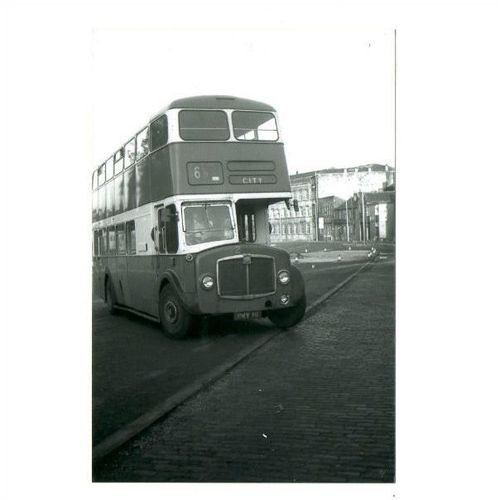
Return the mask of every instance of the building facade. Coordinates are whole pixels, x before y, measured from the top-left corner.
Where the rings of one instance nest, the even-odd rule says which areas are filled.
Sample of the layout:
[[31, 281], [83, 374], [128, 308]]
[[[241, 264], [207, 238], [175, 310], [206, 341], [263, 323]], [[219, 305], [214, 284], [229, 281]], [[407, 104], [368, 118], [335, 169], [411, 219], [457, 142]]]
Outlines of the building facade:
[[[297, 201], [289, 206], [282, 202], [269, 206], [269, 219], [271, 226], [271, 243], [293, 241], [361, 241], [379, 239], [394, 239], [394, 229], [392, 223], [384, 218], [387, 213], [394, 220], [394, 192], [391, 201], [376, 203], [374, 198], [367, 195], [380, 193], [394, 185], [394, 169], [386, 165], [371, 164], [353, 168], [339, 169], [334, 168], [291, 175], [292, 199]], [[381, 212], [383, 219], [381, 223]]]

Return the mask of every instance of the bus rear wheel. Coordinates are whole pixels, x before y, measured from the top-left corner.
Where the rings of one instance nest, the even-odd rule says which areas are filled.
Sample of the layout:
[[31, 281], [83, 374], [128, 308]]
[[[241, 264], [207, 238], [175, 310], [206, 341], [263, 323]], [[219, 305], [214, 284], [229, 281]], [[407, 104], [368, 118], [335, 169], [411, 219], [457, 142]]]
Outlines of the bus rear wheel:
[[270, 311], [268, 312], [268, 316], [272, 323], [279, 328], [287, 329], [294, 326], [300, 322], [304, 316], [306, 309], [306, 298], [305, 293], [300, 299], [294, 306], [283, 309]]
[[195, 326], [195, 317], [188, 312], [184, 307], [173, 287], [171, 285], [167, 285], [160, 291], [159, 312], [161, 326], [164, 334], [168, 337], [174, 339], [179, 339], [187, 337], [193, 330]]
[[116, 298], [113, 286], [111, 281], [112, 280], [108, 278], [106, 281], [106, 296], [105, 294], [107, 308], [109, 313], [113, 315], [117, 313], [116, 304]]

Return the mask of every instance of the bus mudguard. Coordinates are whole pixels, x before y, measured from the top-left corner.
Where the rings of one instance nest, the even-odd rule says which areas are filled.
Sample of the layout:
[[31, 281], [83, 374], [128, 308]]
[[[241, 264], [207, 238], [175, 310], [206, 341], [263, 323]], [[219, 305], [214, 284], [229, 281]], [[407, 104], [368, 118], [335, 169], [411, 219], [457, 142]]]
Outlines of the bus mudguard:
[[180, 300], [185, 309], [189, 312], [193, 314], [198, 314], [199, 312], [197, 306], [196, 296], [191, 293], [186, 293], [183, 288], [180, 280], [177, 274], [172, 270], [168, 270], [161, 274], [158, 281], [159, 285], [157, 291], [157, 298], [158, 300], [162, 289], [166, 284], [170, 284], [174, 289]]

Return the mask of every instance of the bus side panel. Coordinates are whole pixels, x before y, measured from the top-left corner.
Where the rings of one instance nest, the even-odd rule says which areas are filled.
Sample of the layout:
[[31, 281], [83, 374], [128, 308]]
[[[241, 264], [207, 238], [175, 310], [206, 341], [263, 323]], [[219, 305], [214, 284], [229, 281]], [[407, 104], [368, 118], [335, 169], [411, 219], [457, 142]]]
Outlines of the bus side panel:
[[136, 196], [135, 167], [131, 167], [125, 171], [124, 178], [124, 211], [136, 208]]
[[118, 255], [112, 259], [112, 264], [108, 269], [112, 278], [114, 288], [117, 302], [126, 306], [131, 306], [130, 288], [127, 277], [127, 257], [124, 255]]
[[114, 181], [110, 181], [105, 185], [106, 195], [106, 217], [110, 217], [114, 215]]
[[115, 215], [121, 214], [124, 209], [124, 174], [122, 173], [117, 176], [114, 180], [114, 207]]
[[92, 274], [93, 284], [92, 282], [93, 290], [93, 297], [99, 297], [103, 299], [105, 298], [104, 289], [104, 285], [103, 274], [101, 268], [100, 260], [101, 258], [97, 256], [93, 257], [93, 265]]
[[101, 220], [104, 218], [105, 210], [105, 188], [106, 187], [102, 186], [98, 189], [98, 205], [97, 216], [97, 220]]
[[157, 311], [153, 295], [155, 291], [155, 285], [156, 256], [152, 255], [131, 255], [127, 257], [128, 287], [130, 291], [130, 298], [131, 302], [129, 306], [152, 315], [157, 316]]
[[127, 256], [128, 284], [132, 301], [131, 306], [141, 311], [157, 316], [157, 308], [155, 298], [156, 262], [157, 256], [150, 251], [148, 255], [146, 248], [151, 247], [151, 242], [150, 232], [153, 225], [152, 216], [152, 212], [138, 217], [135, 221], [136, 249], [136, 254]]
[[135, 168], [136, 170], [136, 206], [138, 207], [150, 202], [151, 201], [150, 178], [149, 158], [145, 158], [136, 164]]
[[170, 167], [169, 148], [165, 147], [149, 155], [150, 184], [151, 188], [151, 201], [156, 201], [172, 195], [172, 179]]

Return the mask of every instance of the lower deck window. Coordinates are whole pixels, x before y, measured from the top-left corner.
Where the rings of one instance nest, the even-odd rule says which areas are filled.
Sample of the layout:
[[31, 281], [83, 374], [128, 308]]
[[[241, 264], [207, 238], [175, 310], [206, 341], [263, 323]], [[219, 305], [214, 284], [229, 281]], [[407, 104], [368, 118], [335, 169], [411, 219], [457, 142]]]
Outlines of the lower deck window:
[[126, 240], [127, 254], [128, 254], [132, 255], [136, 253], [136, 240], [135, 223], [134, 221], [130, 221], [126, 223]]
[[125, 231], [122, 223], [121, 225], [117, 226], [116, 230], [117, 246], [118, 254], [123, 256], [126, 252], [126, 244]]
[[108, 227], [108, 245], [109, 253], [113, 255], [116, 251], [116, 234], [115, 229], [114, 227], [110, 227], [109, 229]]

